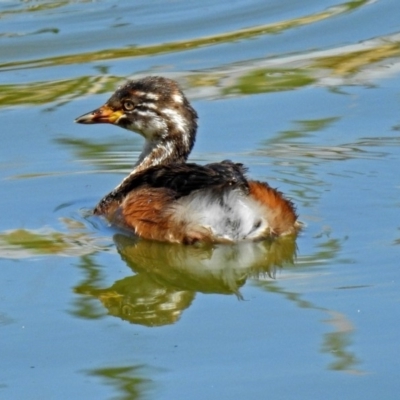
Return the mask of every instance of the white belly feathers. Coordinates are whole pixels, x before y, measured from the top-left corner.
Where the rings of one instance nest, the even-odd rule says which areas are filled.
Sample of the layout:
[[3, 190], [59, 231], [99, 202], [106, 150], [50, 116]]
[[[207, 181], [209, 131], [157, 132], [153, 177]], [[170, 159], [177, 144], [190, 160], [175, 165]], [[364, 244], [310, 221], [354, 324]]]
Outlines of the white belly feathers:
[[176, 222], [186, 226], [190, 229], [197, 230], [197, 227], [203, 227], [210, 230], [213, 236], [227, 241], [252, 240], [262, 237], [268, 228], [268, 223], [266, 217], [267, 212], [266, 207], [244, 194], [238, 189], [235, 190], [229, 189], [222, 192], [210, 190], [203, 190], [194, 192], [187, 196], [181, 198], [174, 204], [173, 217]]

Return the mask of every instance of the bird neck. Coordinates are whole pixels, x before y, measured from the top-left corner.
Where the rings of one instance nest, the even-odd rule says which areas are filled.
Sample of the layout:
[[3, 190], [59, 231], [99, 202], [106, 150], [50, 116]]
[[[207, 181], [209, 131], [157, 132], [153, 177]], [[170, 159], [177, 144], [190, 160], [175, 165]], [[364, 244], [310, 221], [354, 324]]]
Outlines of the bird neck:
[[156, 140], [146, 140], [141, 154], [131, 173], [123, 179], [121, 183], [114, 189], [114, 192], [124, 191], [124, 189], [135, 176], [137, 174], [155, 166], [172, 164], [177, 163], [185, 163], [189, 155], [194, 144], [195, 136], [195, 126], [193, 131], [189, 132], [187, 136], [182, 134], [176, 135], [166, 135]]

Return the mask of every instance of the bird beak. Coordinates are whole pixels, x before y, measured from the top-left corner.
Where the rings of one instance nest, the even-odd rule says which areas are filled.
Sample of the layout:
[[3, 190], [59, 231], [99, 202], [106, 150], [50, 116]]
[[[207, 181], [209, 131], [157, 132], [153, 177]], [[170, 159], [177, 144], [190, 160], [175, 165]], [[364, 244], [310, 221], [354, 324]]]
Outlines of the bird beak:
[[102, 123], [106, 123], [115, 124], [125, 113], [121, 110], [114, 110], [107, 105], [103, 105], [103, 106], [91, 112], [85, 114], [75, 119], [75, 123], [89, 124]]

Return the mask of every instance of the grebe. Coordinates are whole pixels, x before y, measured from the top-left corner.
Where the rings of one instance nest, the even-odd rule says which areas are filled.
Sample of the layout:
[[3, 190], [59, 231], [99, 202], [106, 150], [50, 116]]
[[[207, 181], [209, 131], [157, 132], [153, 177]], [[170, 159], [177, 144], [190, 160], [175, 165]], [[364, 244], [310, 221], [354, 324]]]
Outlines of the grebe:
[[84, 124], [109, 123], [141, 134], [145, 139], [144, 148], [133, 170], [114, 190], [104, 197], [94, 209], [94, 214], [106, 217], [111, 223], [128, 230], [145, 239], [189, 244], [197, 242], [232, 242], [244, 240], [259, 240], [277, 236], [296, 233], [300, 226], [292, 202], [266, 183], [247, 179], [245, 175], [246, 169], [241, 165], [228, 160], [203, 166], [186, 162], [194, 144], [197, 127], [197, 114], [175, 81], [162, 77], [152, 76], [128, 82], [117, 90], [103, 106], [76, 119], [76, 122]]

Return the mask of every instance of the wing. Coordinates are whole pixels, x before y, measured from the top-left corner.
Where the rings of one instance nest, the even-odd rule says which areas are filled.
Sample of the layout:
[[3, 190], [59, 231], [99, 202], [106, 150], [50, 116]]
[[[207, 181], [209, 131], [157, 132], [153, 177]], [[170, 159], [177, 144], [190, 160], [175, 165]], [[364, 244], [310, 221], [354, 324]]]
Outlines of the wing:
[[157, 188], [161, 187], [170, 189], [176, 192], [177, 197], [185, 196], [193, 191], [213, 186], [232, 186], [247, 187], [247, 181], [244, 175], [245, 171], [241, 164], [236, 164], [226, 160], [220, 163], [214, 163], [203, 166], [191, 163], [187, 164], [175, 164], [156, 167], [146, 171], [139, 176], [138, 175], [129, 186], [128, 191], [144, 184]]
[[234, 163], [229, 160], [225, 160], [219, 163], [208, 164], [204, 166], [192, 163], [184, 163], [156, 166], [135, 174], [127, 179], [118, 189], [113, 191], [104, 197], [97, 206], [94, 212], [99, 214], [111, 202], [120, 201], [131, 191], [138, 187], [145, 186], [156, 188], [164, 188], [173, 191], [175, 197], [178, 198], [187, 195], [193, 191], [213, 187], [232, 187], [239, 188], [245, 192], [248, 192], [248, 183], [245, 176], [246, 170], [242, 164]]

